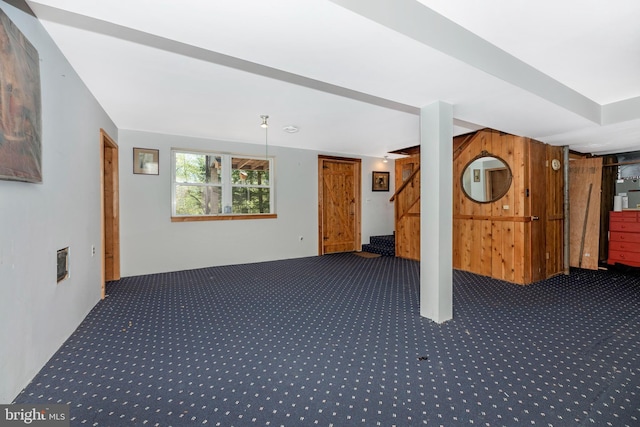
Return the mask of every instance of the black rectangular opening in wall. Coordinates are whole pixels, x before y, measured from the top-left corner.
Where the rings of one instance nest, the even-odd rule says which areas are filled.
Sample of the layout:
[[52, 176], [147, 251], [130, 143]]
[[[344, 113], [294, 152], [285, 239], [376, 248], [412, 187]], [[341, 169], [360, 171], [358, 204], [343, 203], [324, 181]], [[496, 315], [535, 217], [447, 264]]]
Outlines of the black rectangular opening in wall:
[[69, 247], [57, 250], [57, 283], [58, 283], [66, 279], [69, 275]]

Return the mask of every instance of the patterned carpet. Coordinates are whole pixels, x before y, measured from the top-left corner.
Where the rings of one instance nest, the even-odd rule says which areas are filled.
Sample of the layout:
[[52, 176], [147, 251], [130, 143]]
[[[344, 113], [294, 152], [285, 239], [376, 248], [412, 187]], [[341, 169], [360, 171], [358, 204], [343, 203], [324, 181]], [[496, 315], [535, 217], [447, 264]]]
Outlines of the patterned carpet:
[[317, 257], [125, 278], [108, 286], [108, 298], [97, 305], [73, 335], [18, 397], [14, 403], [70, 403], [72, 426], [418, 426], [640, 426], [640, 281], [637, 275], [580, 270], [523, 288], [456, 270], [454, 274], [454, 320], [440, 325], [418, 316], [419, 266], [416, 262], [389, 257], [366, 259], [349, 253]]

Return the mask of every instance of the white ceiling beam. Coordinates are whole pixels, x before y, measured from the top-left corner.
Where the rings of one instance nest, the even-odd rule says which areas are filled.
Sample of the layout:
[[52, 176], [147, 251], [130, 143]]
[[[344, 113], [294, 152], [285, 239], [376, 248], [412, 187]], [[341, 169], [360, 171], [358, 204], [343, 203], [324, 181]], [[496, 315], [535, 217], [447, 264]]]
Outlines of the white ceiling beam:
[[538, 96], [597, 124], [601, 124], [601, 106], [597, 103], [525, 63], [423, 5], [415, 0], [329, 0], [334, 3], [388, 28], [426, 45], [473, 67]]
[[[346, 88], [260, 64], [180, 42], [99, 19], [57, 8], [33, 1], [39, 19], [116, 38], [219, 65], [297, 85], [362, 102], [398, 111], [419, 115], [421, 108]], [[486, 127], [454, 118], [454, 124], [462, 128], [470, 130], [476, 130]]]
[[605, 125], [619, 123], [627, 121], [640, 119], [640, 97], [636, 97], [605, 105], [602, 108], [602, 124]]
[[420, 108], [405, 104], [303, 76], [217, 52], [113, 23], [42, 4], [34, 1], [32, 4], [35, 12], [39, 19], [113, 37], [119, 39], [215, 64], [297, 85], [327, 93], [394, 110], [419, 115]]

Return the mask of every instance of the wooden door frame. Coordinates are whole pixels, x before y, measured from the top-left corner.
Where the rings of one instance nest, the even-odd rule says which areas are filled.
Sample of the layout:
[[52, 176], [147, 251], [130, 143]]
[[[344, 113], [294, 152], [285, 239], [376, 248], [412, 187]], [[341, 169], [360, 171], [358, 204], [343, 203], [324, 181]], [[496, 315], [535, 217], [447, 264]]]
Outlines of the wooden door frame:
[[[101, 240], [101, 298], [104, 299], [106, 295], [105, 264], [106, 250], [106, 233], [110, 233], [112, 240], [117, 243], [114, 246], [113, 260], [114, 274], [116, 280], [120, 278], [120, 261], [119, 238], [119, 181], [118, 158], [118, 144], [108, 135], [104, 129], [100, 129], [100, 218]], [[113, 190], [109, 195], [105, 191], [105, 169], [107, 166], [105, 162], [105, 150], [112, 150], [112, 160], [110, 167], [110, 172], [113, 178]], [[105, 230], [105, 197], [113, 197], [115, 225], [108, 230]]]
[[[509, 172], [509, 168], [505, 167], [497, 167], [493, 168], [489, 168], [484, 170], [485, 174], [485, 200], [494, 200], [493, 192], [494, 194], [493, 187], [493, 183], [492, 178], [494, 173], [498, 171], [505, 171]], [[507, 189], [508, 192], [508, 186]]]
[[324, 250], [323, 237], [324, 233], [323, 224], [323, 208], [324, 204], [323, 185], [324, 180], [323, 171], [323, 165], [324, 161], [351, 163], [354, 165], [354, 173], [355, 177], [354, 181], [356, 197], [356, 202], [355, 213], [356, 215], [354, 235], [356, 240], [356, 250], [360, 250], [362, 244], [361, 229], [362, 181], [361, 172], [362, 168], [361, 163], [361, 159], [353, 158], [339, 157], [323, 155], [318, 155], [318, 255], [324, 255]]

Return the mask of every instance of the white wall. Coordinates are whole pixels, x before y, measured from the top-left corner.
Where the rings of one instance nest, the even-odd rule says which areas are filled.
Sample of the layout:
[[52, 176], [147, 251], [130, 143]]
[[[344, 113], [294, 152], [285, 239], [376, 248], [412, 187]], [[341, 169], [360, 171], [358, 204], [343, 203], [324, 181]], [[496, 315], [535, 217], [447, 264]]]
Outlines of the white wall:
[[[275, 190], [277, 219], [207, 221], [171, 223], [171, 187], [170, 148], [218, 151], [260, 156], [266, 154], [264, 145], [211, 140], [126, 130], [120, 130], [119, 139], [120, 157], [121, 250], [121, 272], [123, 277], [137, 275], [214, 266], [313, 256], [318, 254], [318, 211], [317, 152], [313, 151], [270, 146], [269, 155], [275, 157]], [[363, 241], [367, 243], [370, 235], [393, 233], [393, 206], [388, 200], [392, 192], [371, 192], [371, 170], [390, 170], [392, 163], [383, 164], [380, 159], [362, 158], [363, 175], [362, 228]], [[134, 147], [160, 149], [159, 175], [133, 175], [132, 170], [132, 151]]]
[[[100, 298], [100, 256], [91, 257], [90, 248], [100, 243], [99, 156], [99, 129], [104, 128], [113, 138], [117, 138], [117, 129], [80, 80], [36, 19], [1, 1], [0, 6], [38, 51], [40, 60], [42, 111], [43, 184], [0, 181], [0, 324], [0, 404], [12, 401], [72, 333]], [[70, 277], [58, 285], [56, 278], [56, 250], [70, 246]]]
[[640, 180], [627, 179], [620, 182], [616, 182], [615, 189], [616, 193], [614, 194], [618, 195], [622, 193], [628, 197], [628, 207], [636, 209], [640, 207]]
[[[122, 270], [123, 276], [200, 267], [317, 255], [317, 152], [271, 147], [270, 152], [276, 156], [276, 182], [278, 218], [274, 220], [170, 223], [170, 192], [169, 147], [217, 149], [249, 154], [264, 153], [261, 145], [228, 143], [127, 131], [119, 139], [118, 130], [87, 89], [36, 19], [0, 0], [1, 7], [39, 52], [42, 98], [43, 184], [0, 181], [0, 383], [0, 403], [10, 403], [75, 330], [100, 297], [100, 252], [91, 257], [91, 245], [100, 248], [99, 129], [103, 128], [120, 145], [121, 244]], [[371, 193], [371, 170], [385, 170], [393, 167], [373, 158], [363, 158], [363, 196], [362, 237], [366, 244], [370, 235], [387, 234], [393, 232], [393, 209], [388, 199], [392, 193]], [[132, 175], [132, 146], [160, 148], [160, 176]], [[70, 278], [56, 284], [56, 251], [70, 246]]]
[[[394, 192], [395, 174], [394, 161], [390, 160], [386, 164], [380, 158], [362, 157], [362, 192], [363, 196], [362, 205], [362, 244], [369, 243], [370, 236], [389, 235], [393, 234], [395, 228], [394, 217], [394, 204], [389, 201]], [[372, 191], [372, 171], [386, 171], [390, 172], [389, 181], [390, 192]]]

